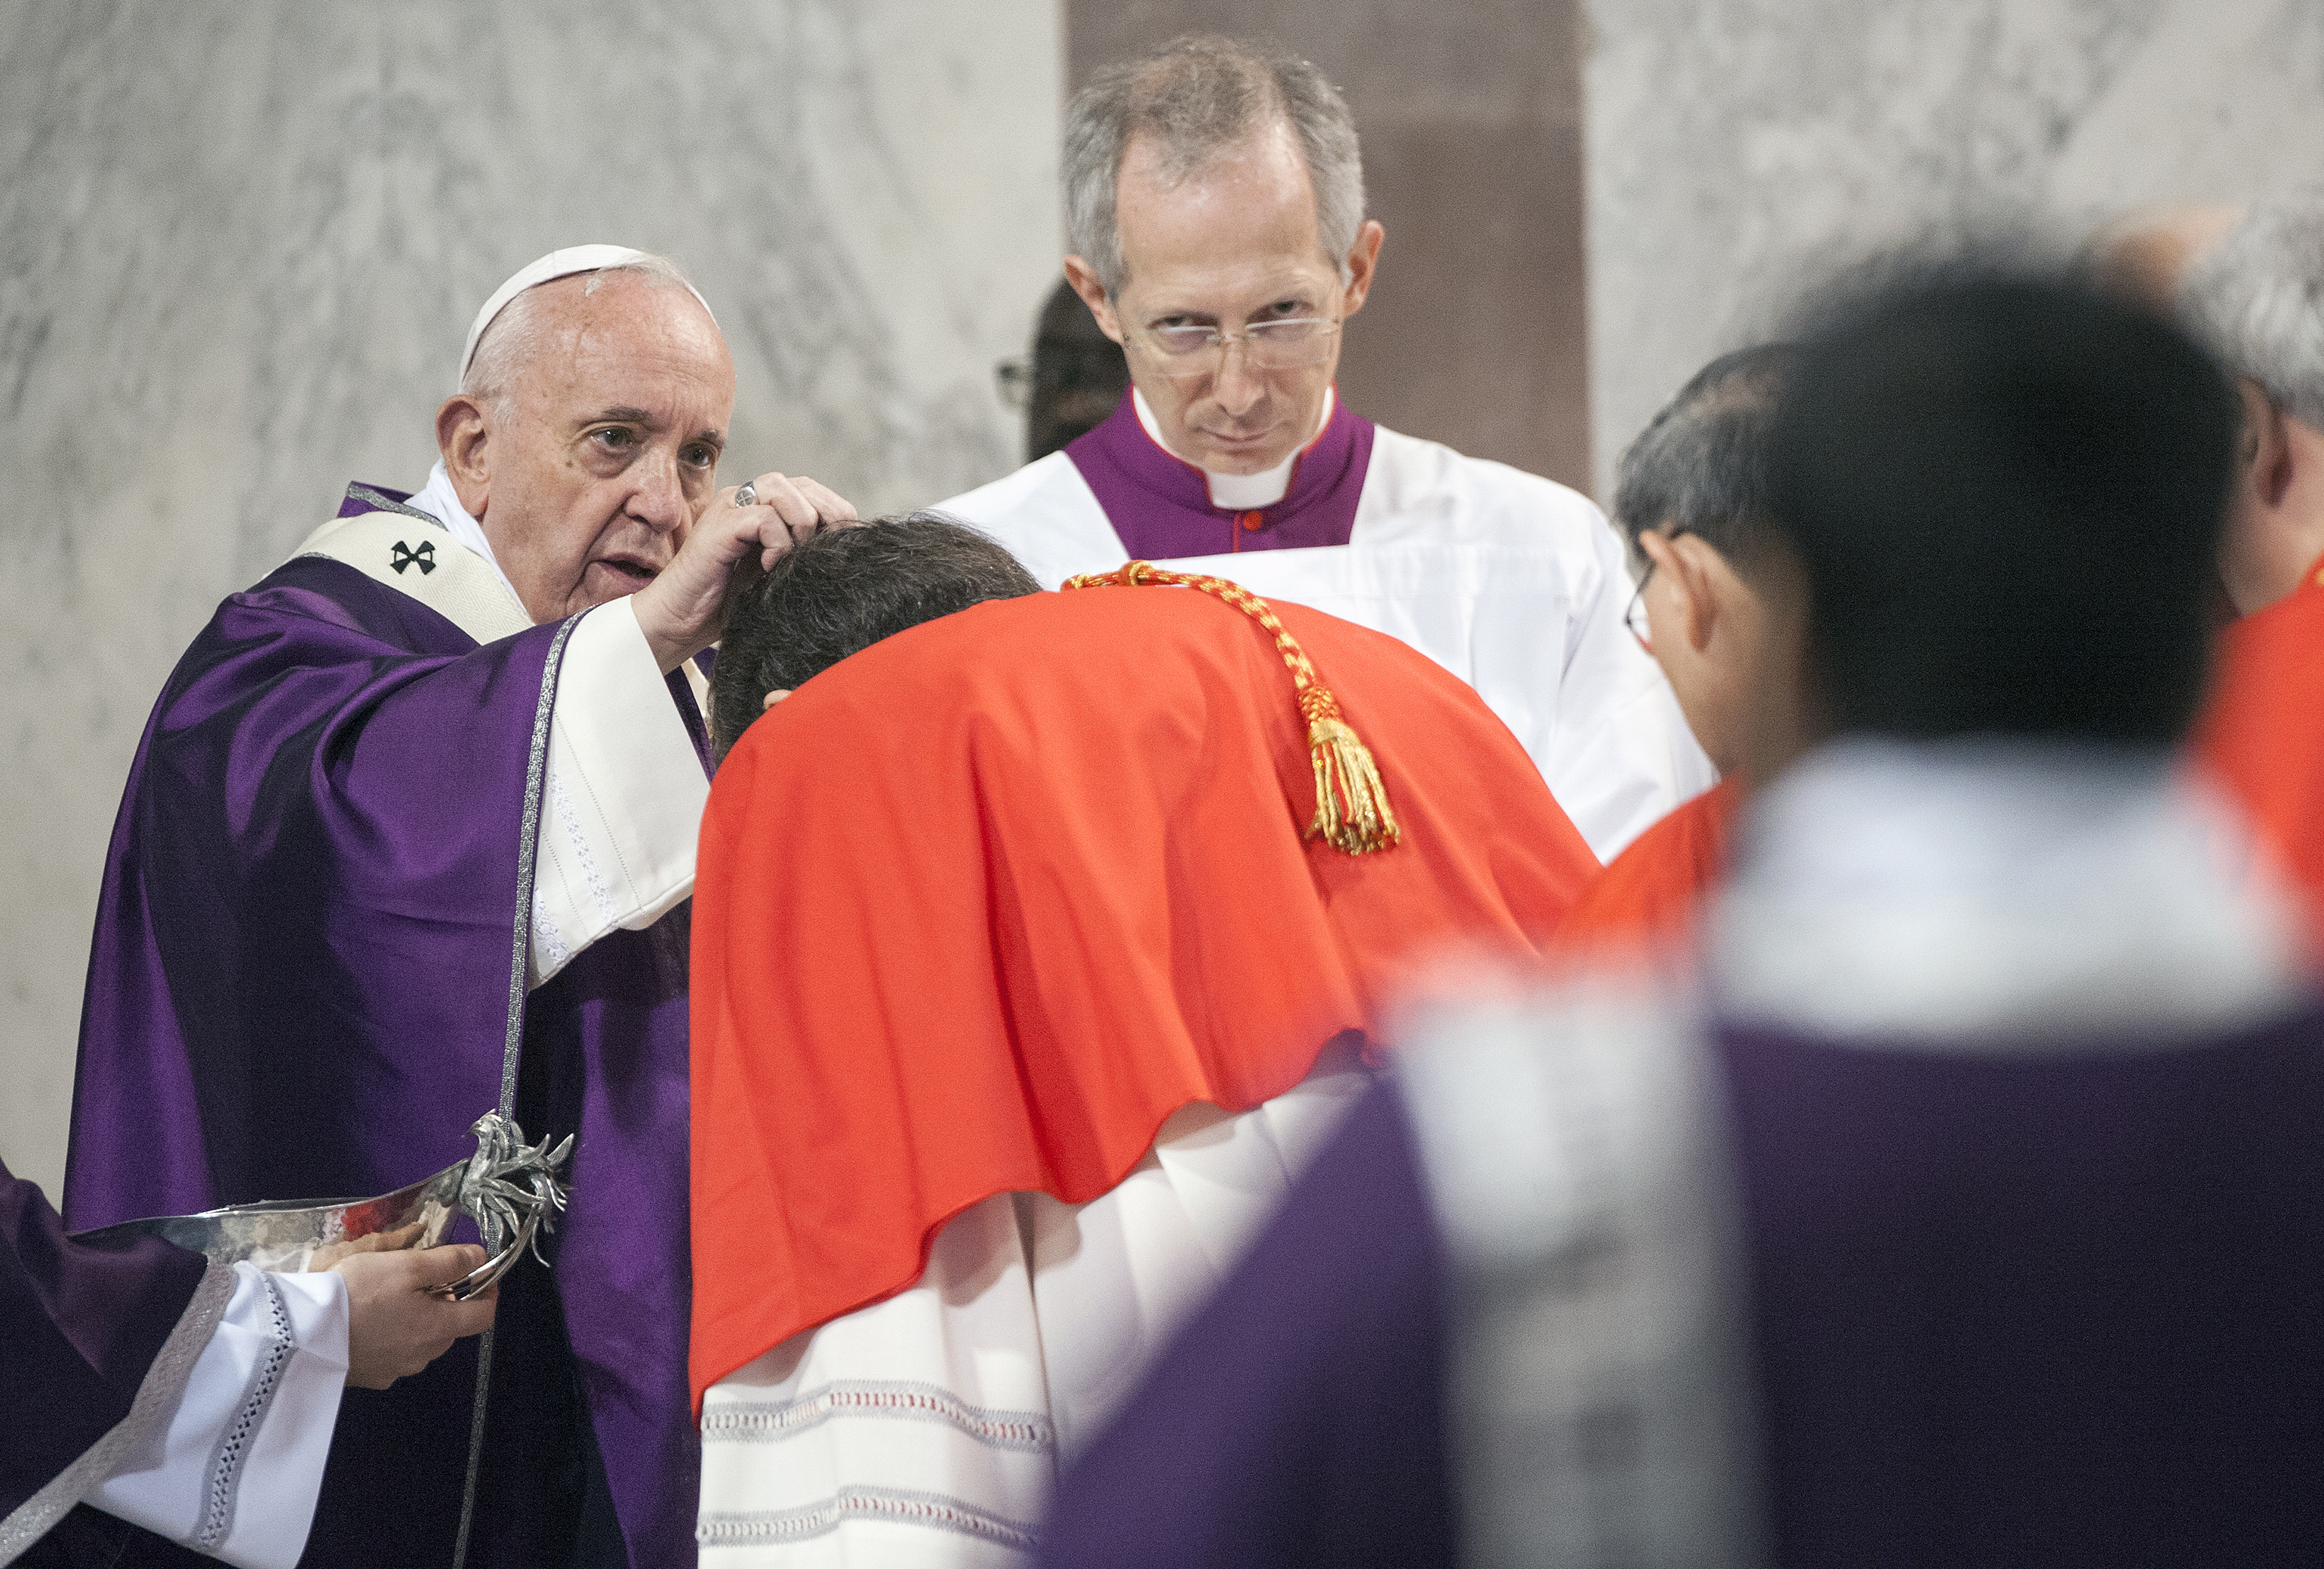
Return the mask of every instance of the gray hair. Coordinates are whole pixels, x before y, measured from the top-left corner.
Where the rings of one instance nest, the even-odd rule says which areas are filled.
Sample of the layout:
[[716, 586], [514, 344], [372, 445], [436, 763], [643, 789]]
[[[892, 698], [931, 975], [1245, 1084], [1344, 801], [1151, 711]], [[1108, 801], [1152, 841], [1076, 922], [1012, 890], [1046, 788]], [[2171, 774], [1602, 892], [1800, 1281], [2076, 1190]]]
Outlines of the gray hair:
[[[537, 284], [512, 297], [490, 322], [479, 340], [458, 391], [503, 418], [511, 391], [519, 372], [543, 347], [544, 331], [540, 317], [538, 296], [541, 285]], [[692, 283], [676, 262], [659, 255], [645, 254], [625, 263], [572, 276], [582, 277], [584, 296], [594, 294], [609, 278], [633, 274], [655, 287], [695, 292]]]
[[2179, 290], [2180, 310], [2188, 327], [2206, 340], [2228, 370], [2257, 383], [2272, 401], [2316, 429], [2324, 430], [2324, 189], [2312, 189], [2298, 196], [2255, 207], [2217, 248], [2190, 269]]
[[1343, 97], [1315, 66], [1305, 60], [1214, 36], [1188, 34], [1142, 59], [1104, 68], [1073, 99], [1067, 110], [1062, 172], [1068, 244], [1093, 266], [1111, 299], [1126, 281], [1118, 227], [1118, 177], [1132, 140], [1148, 135], [1159, 143], [1163, 178], [1175, 184], [1198, 173], [1273, 123], [1286, 123], [1298, 138], [1314, 191], [1320, 250], [1335, 263], [1343, 286], [1351, 276], [1347, 262], [1366, 213], [1359, 138]]
[[1640, 532], [1666, 526], [1699, 536], [1738, 567], [1747, 566], [1762, 542], [1766, 513], [1766, 454], [1775, 411], [1797, 355], [1795, 347], [1779, 343], [1737, 350], [1709, 364], [1673, 397], [1623, 453], [1618, 466], [1614, 516], [1634, 544]]

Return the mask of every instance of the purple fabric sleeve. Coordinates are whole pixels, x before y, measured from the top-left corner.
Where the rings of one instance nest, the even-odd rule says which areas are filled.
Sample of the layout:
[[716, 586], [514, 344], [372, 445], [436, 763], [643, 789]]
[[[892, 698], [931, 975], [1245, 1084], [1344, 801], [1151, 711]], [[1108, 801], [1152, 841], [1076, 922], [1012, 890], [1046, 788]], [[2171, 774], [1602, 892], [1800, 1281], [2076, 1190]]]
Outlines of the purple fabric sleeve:
[[5, 1337], [5, 1371], [0, 1371], [0, 1518], [12, 1513], [127, 1416], [142, 1381], [180, 1318], [205, 1271], [204, 1259], [152, 1237], [104, 1251], [68, 1240], [61, 1221], [33, 1184], [14, 1177], [0, 1164], [0, 1234], [6, 1241], [0, 1261], [0, 1337]]
[[1316, 1564], [1421, 1569], [1454, 1563], [1452, 1504], [1443, 1447], [1443, 1250], [1428, 1207], [1413, 1136], [1396, 1091], [1375, 1085], [1319, 1154], [1243, 1262], [1157, 1361], [1124, 1411], [1065, 1473], [1041, 1547], [1043, 1564], [1192, 1569]]

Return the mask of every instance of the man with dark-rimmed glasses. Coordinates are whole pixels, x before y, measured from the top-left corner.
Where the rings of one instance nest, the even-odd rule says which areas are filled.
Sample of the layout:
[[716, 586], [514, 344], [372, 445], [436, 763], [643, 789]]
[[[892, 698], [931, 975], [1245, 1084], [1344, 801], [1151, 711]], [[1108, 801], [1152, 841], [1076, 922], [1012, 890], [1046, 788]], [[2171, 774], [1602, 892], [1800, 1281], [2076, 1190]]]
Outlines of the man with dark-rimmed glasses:
[[1101, 72], [1069, 109], [1064, 158], [1069, 280], [1108, 337], [1123, 345], [1134, 386], [1107, 421], [1065, 448], [942, 508], [998, 536], [1045, 585], [1144, 558], [1228, 575], [1262, 595], [1304, 603], [1400, 637], [1469, 681], [1517, 734], [1595, 853], [1605, 858], [1712, 778], [1659, 672], [1622, 627], [1629, 586], [1619, 540], [1589, 500], [1548, 480], [1379, 428], [1341, 404], [1333, 384], [1343, 336], [1371, 288], [1384, 229], [1366, 216], [1359, 146], [1345, 102], [1312, 64], [1213, 38], [1191, 38]]

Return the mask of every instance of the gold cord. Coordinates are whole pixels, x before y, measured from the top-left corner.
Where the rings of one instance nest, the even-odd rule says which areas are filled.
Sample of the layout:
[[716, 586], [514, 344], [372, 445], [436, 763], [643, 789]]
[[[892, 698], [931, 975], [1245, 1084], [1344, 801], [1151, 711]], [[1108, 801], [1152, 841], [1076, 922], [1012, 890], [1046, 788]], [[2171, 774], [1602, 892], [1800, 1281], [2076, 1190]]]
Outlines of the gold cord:
[[1399, 843], [1400, 835], [1372, 753], [1342, 718], [1335, 697], [1323, 683], [1313, 663], [1266, 601], [1228, 578], [1167, 571], [1145, 561], [1131, 561], [1115, 572], [1078, 576], [1065, 582], [1065, 589], [1149, 585], [1182, 586], [1213, 595], [1253, 619], [1270, 634], [1292, 677], [1300, 713], [1306, 719], [1316, 792], [1316, 809], [1306, 836], [1321, 837], [1336, 849], [1351, 855], [1386, 850]]

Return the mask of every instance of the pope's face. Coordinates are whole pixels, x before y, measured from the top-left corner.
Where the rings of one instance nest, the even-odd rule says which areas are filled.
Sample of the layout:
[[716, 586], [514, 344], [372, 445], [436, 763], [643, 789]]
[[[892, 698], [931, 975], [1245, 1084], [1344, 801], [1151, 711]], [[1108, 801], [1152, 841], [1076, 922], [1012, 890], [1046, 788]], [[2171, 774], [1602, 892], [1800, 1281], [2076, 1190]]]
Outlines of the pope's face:
[[445, 441], [447, 466], [534, 623], [545, 623], [634, 593], [669, 564], [694, 521], [709, 504], [734, 396], [734, 371], [725, 345], [703, 308], [684, 290], [615, 273], [590, 294], [579, 275], [539, 286], [541, 343], [497, 408], [482, 410], [472, 422], [484, 437], [466, 465], [456, 455], [456, 438]]
[[1361, 308], [1382, 231], [1367, 222], [1350, 256], [1351, 282], [1341, 284], [1337, 262], [1320, 249], [1314, 192], [1294, 132], [1279, 124], [1198, 174], [1172, 186], [1163, 182], [1151, 141], [1134, 140], [1125, 155], [1118, 181], [1117, 215], [1124, 275], [1117, 298], [1108, 300], [1081, 258], [1068, 259], [1068, 272], [1109, 336], [1124, 344], [1130, 373], [1174, 452], [1205, 468], [1226, 474], [1257, 474], [1277, 465], [1314, 437], [1338, 363], [1341, 337], [1332, 332], [1317, 362], [1282, 369], [1254, 365], [1250, 346], [1238, 342], [1193, 356], [1204, 368], [1188, 376], [1148, 336], [1161, 327], [1202, 326], [1237, 335], [1254, 323], [1303, 318], [1340, 321]]

